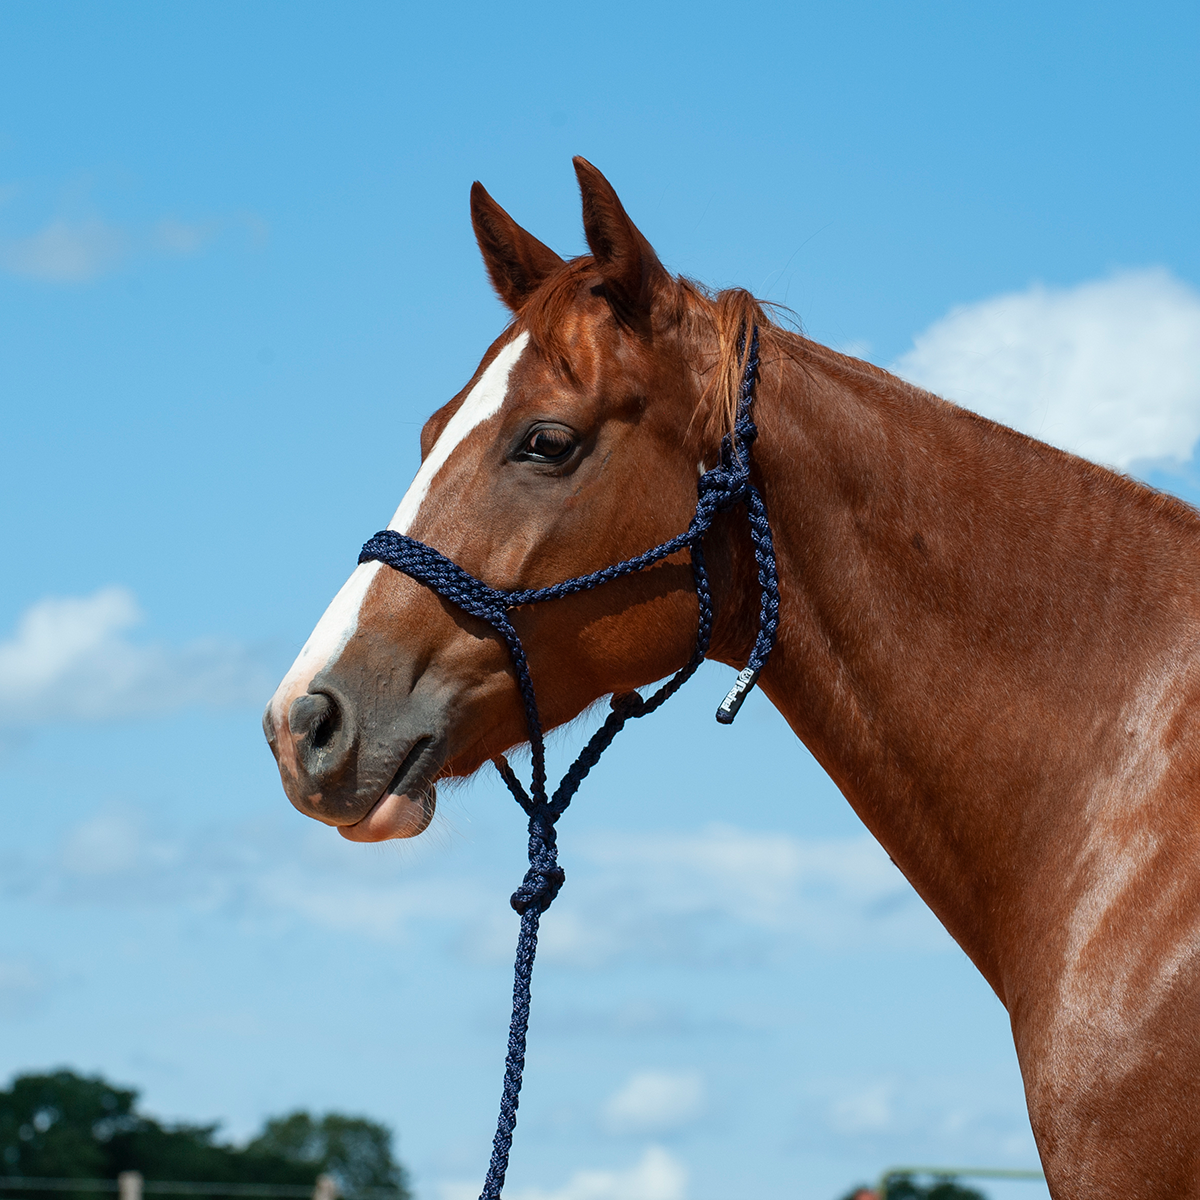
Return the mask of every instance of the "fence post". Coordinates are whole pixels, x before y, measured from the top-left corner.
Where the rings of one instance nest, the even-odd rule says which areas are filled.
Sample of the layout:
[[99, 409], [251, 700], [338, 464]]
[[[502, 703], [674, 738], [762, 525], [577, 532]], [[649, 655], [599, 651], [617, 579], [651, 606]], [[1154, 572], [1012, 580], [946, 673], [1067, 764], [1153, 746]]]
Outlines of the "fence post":
[[[337, 1180], [331, 1175], [323, 1173], [316, 1178], [311, 1200], [338, 1200], [341, 1194]], [[119, 1200], [127, 1200], [123, 1195]]]
[[117, 1180], [118, 1188], [118, 1200], [143, 1200], [143, 1175], [137, 1171], [124, 1171], [119, 1173]]

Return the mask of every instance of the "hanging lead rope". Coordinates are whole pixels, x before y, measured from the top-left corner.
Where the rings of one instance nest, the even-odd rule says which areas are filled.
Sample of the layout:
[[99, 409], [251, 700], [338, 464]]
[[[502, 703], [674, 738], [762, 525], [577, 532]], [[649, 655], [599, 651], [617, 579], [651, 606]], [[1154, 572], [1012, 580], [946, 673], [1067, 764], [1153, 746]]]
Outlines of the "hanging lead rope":
[[[507, 591], [490, 587], [429, 546], [391, 530], [380, 531], [364, 545], [358, 563], [378, 560], [420, 582], [497, 631], [509, 649], [528, 724], [532, 756], [532, 782], [528, 793], [502, 755], [493, 761], [512, 794], [529, 817], [528, 872], [509, 903], [522, 916], [516, 951], [513, 1003], [501, 1105], [491, 1159], [480, 1200], [498, 1200], [503, 1187], [515, 1125], [525, 1058], [531, 982], [540, 919], [563, 885], [565, 873], [558, 864], [556, 824], [586, 776], [627, 721], [652, 713], [683, 685], [704, 659], [711, 638], [713, 611], [701, 541], [718, 514], [740, 503], [746, 506], [761, 595], [758, 631], [750, 658], [716, 713], [718, 722], [731, 724], [774, 646], [779, 610], [778, 582], [771, 533], [763, 500], [750, 478], [750, 449], [758, 433], [751, 414], [758, 367], [758, 330], [752, 328], [734, 428], [722, 438], [719, 465], [700, 476], [696, 511], [686, 532], [635, 558], [545, 588]], [[510, 609], [586, 591], [649, 566], [685, 548], [690, 550], [699, 611], [696, 647], [688, 663], [646, 699], [636, 692], [612, 697], [610, 714], [585, 746], [552, 795], [547, 798], [544, 736], [526, 654], [508, 615]]]

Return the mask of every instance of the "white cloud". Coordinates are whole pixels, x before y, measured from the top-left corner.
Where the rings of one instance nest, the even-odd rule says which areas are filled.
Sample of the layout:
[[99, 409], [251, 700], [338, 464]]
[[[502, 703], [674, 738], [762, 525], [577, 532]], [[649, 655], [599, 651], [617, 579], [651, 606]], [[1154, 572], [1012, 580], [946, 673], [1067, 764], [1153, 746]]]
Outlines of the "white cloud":
[[913, 1077], [833, 1078], [812, 1082], [810, 1096], [796, 1116], [800, 1143], [827, 1151], [832, 1137], [841, 1143], [844, 1151], [882, 1161], [990, 1161], [1018, 1168], [1036, 1164], [1037, 1157], [1013, 1062], [1000, 1073], [947, 1075], [931, 1070]]
[[[539, 947], [543, 960], [586, 970], [636, 960], [706, 968], [772, 960], [814, 944], [834, 950], [870, 946], [941, 952], [954, 944], [871, 838], [804, 840], [784, 834], [754, 833], [720, 825], [689, 834], [594, 834], [562, 851], [570, 882], [542, 923]], [[223, 909], [252, 922], [293, 922], [377, 941], [400, 942], [416, 930], [435, 926], [475, 959], [499, 966], [512, 963], [517, 921], [505, 901], [520, 877], [520, 865], [463, 869], [448, 865], [435, 839], [371, 852], [285, 810], [266, 825], [171, 832], [134, 807], [107, 807], [72, 829], [52, 855], [9, 862], [5, 872], [8, 889], [56, 903], [136, 907], [169, 905], [202, 912]], [[661, 1013], [624, 1014], [626, 1031], [665, 1019]]]
[[[570, 884], [543, 921], [540, 944], [548, 958], [583, 966], [601, 966], [626, 956], [697, 963], [763, 959], [802, 942], [832, 948], [870, 944], [939, 950], [951, 946], [949, 938], [878, 844], [869, 836], [841, 839], [802, 839], [780, 833], [757, 833], [715, 823], [694, 834], [594, 834], [567, 850]], [[574, 862], [590, 866], [586, 874]]]
[[172, 218], [163, 218], [155, 224], [150, 236], [150, 241], [153, 248], [162, 253], [178, 256], [189, 256], [196, 253], [216, 235], [216, 229], [213, 223], [191, 223]]
[[701, 1013], [682, 1003], [665, 1003], [644, 999], [629, 999], [615, 1004], [597, 1003], [539, 1003], [538, 1027], [557, 1034], [612, 1037], [626, 1043], [634, 1039], [656, 1039], [707, 1036], [727, 1037], [731, 1035], [762, 1032], [764, 1024], [774, 1029], [775, 1014], [744, 1004], [720, 1013]]
[[138, 871], [145, 873], [160, 868], [172, 869], [178, 865], [180, 855], [178, 847], [149, 836], [139, 812], [128, 809], [109, 809], [86, 820], [68, 831], [61, 853], [61, 865], [66, 875], [83, 879], [106, 879]]
[[180, 647], [134, 642], [127, 633], [143, 619], [133, 596], [127, 589], [109, 586], [87, 597], [47, 598], [35, 603], [19, 618], [14, 634], [0, 643], [0, 724], [19, 725], [58, 720], [103, 720], [163, 712], [198, 703], [222, 705], [264, 701], [271, 687], [271, 675], [248, 648], [232, 642], [211, 639]]
[[895, 1120], [894, 1108], [895, 1084], [889, 1081], [877, 1081], [862, 1089], [841, 1096], [832, 1103], [830, 1110], [830, 1125], [836, 1132], [853, 1134], [882, 1132], [891, 1128]]
[[[585, 1169], [576, 1171], [562, 1188], [549, 1191], [538, 1188], [510, 1190], [505, 1193], [512, 1200], [684, 1200], [687, 1189], [687, 1171], [682, 1163], [661, 1147], [649, 1146], [637, 1164], [626, 1170]], [[457, 1182], [440, 1184], [438, 1200], [475, 1200], [479, 1190], [478, 1183]]]
[[[56, 218], [27, 236], [0, 239], [0, 272], [49, 283], [86, 283], [113, 271], [131, 259], [154, 255], [178, 258], [194, 256], [224, 232], [241, 228], [249, 246], [260, 246], [268, 235], [268, 226], [252, 213], [239, 216], [189, 222], [167, 215], [150, 225], [122, 226], [94, 216], [81, 219]], [[4, 199], [4, 189], [0, 188], [0, 204]]]
[[1142, 460], [1188, 461], [1200, 436], [1200, 295], [1162, 268], [1123, 273], [1070, 288], [1034, 287], [956, 308], [914, 339], [914, 347], [891, 367], [900, 376], [1019, 430], [1105, 464], [1123, 468]]
[[128, 251], [129, 239], [124, 231], [96, 218], [73, 222], [55, 219], [38, 233], [0, 243], [0, 268], [22, 277], [54, 282], [83, 282], [93, 279], [118, 265]]
[[49, 989], [46, 973], [36, 963], [24, 958], [0, 959], [0, 1017], [10, 1018], [27, 1016], [38, 1009], [42, 1004]]
[[[13, 896], [31, 896], [46, 904], [205, 912], [222, 911], [246, 922], [306, 926], [393, 943], [404, 938], [410, 930], [448, 921], [460, 924], [479, 918], [492, 900], [503, 902], [507, 893], [489, 896], [475, 879], [463, 878], [411, 861], [401, 867], [397, 860], [418, 858], [417, 853], [372, 853], [338, 838], [332, 831], [290, 814], [281, 798], [279, 819], [262, 824], [194, 829], [184, 833], [163, 828], [150, 813], [131, 805], [110, 804], [69, 829], [58, 847], [44, 855], [9, 856], [4, 863], [3, 890]], [[510, 928], [509, 951], [516, 939]]]
[[602, 1114], [605, 1126], [614, 1133], [652, 1134], [672, 1131], [691, 1123], [700, 1116], [704, 1105], [704, 1088], [702, 1076], [697, 1072], [640, 1071], [636, 1073], [606, 1101]]

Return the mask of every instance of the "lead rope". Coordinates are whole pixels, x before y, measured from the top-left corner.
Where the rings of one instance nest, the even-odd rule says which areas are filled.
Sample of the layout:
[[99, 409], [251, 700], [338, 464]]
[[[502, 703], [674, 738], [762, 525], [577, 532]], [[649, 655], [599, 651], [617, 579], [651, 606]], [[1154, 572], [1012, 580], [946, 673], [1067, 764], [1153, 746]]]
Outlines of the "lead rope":
[[[516, 1122], [525, 1059], [532, 977], [540, 920], [562, 887], [566, 874], [558, 864], [556, 824], [586, 776], [627, 721], [652, 713], [682, 686], [704, 660], [711, 638], [713, 611], [702, 541], [717, 515], [740, 502], [746, 506], [760, 589], [759, 626], [750, 658], [716, 712], [718, 722], [731, 723], [766, 662], [775, 641], [779, 610], [778, 580], [771, 533], [762, 496], [750, 479], [750, 449], [758, 433], [751, 414], [758, 368], [758, 330], [752, 329], [733, 432], [722, 437], [719, 465], [700, 476], [696, 510], [686, 532], [635, 558], [544, 588], [506, 591], [491, 588], [431, 547], [391, 530], [380, 531], [364, 545], [358, 563], [378, 560], [420, 582], [497, 631], [509, 649], [526, 716], [532, 753], [531, 786], [527, 791], [502, 755], [492, 760], [508, 788], [529, 818], [528, 871], [509, 901], [521, 918], [516, 951], [513, 1002], [501, 1103], [492, 1154], [480, 1200], [500, 1200]], [[688, 547], [699, 608], [696, 647], [688, 663], [647, 698], [636, 692], [611, 697], [611, 712], [580, 753], [548, 799], [544, 737], [527, 657], [507, 613], [513, 608], [583, 592], [647, 567]]]

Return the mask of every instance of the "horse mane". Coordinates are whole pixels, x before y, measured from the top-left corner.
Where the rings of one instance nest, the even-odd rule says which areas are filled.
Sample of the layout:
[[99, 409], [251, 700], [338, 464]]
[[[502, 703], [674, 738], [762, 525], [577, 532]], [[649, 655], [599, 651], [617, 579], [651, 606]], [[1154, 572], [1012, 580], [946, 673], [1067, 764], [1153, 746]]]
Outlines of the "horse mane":
[[[1041, 442], [917, 386], [872, 363], [845, 355], [771, 318], [782, 315], [789, 325], [799, 325], [787, 308], [757, 298], [745, 288], [712, 289], [687, 277], [671, 277], [660, 298], [662, 323], [677, 326], [693, 348], [695, 368], [707, 379], [690, 423], [693, 428], [698, 426], [703, 446], [714, 450], [723, 436], [733, 430], [748, 348], [742, 331], [757, 325], [764, 364], [775, 356], [787, 358], [808, 370], [814, 368], [851, 386], [876, 392], [881, 388], [919, 404], [933, 404], [976, 426], [982, 436], [999, 436], [1027, 445], [1038, 453], [1070, 461], [1102, 489], [1149, 507], [1168, 519], [1196, 522], [1197, 513], [1193, 506], [1175, 496], [1116, 471]], [[514, 318], [568, 379], [573, 378], [567, 341], [570, 311], [577, 304], [581, 287], [596, 285], [597, 275], [593, 258], [585, 255], [569, 260], [532, 295]]]
[[1170, 492], [1151, 485], [1116, 468], [1104, 465], [1039, 439], [929, 391], [869, 362], [847, 356], [829, 347], [785, 330], [779, 330], [783, 337], [782, 352], [798, 362], [815, 365], [824, 374], [849, 386], [877, 390], [880, 386], [912, 403], [932, 406], [974, 427], [981, 438], [997, 438], [1025, 449], [1040, 459], [1056, 461], [1090, 481], [1100, 494], [1106, 494], [1121, 503], [1135, 504], [1169, 521], [1181, 522], [1193, 530], [1200, 515], [1196, 507]]
[[[742, 332], [758, 325], [761, 340], [768, 332], [786, 333], [767, 316], [768, 305], [741, 287], [715, 291], [694, 280], [680, 277], [672, 278], [660, 297], [662, 321], [679, 327], [697, 352], [696, 369], [708, 378], [692, 419], [706, 444], [717, 445], [724, 434], [733, 430], [749, 345]], [[568, 316], [585, 284], [595, 286], [596, 270], [591, 255], [570, 259], [535, 291], [514, 318], [546, 356], [554, 361], [567, 378], [573, 378], [566, 332], [570, 327]]]

